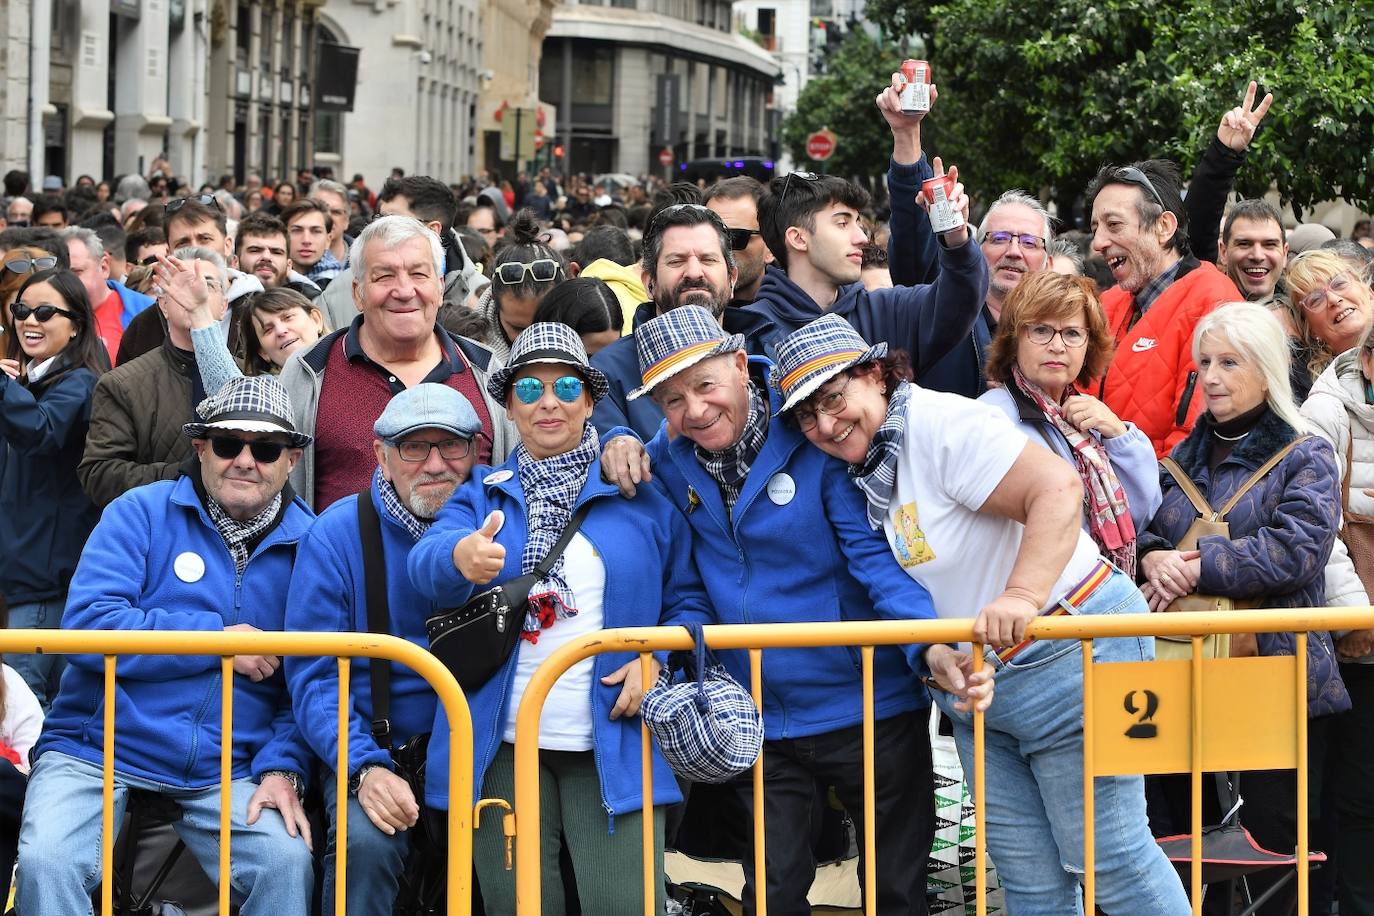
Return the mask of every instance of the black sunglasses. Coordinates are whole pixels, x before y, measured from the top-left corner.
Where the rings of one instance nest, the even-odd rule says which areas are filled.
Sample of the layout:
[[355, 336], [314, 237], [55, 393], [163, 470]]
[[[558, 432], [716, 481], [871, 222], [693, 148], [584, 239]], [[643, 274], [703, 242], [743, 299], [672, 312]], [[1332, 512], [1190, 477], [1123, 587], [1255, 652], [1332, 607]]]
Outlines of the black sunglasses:
[[1116, 168], [1112, 173], [1113, 179], [1120, 182], [1131, 184], [1146, 190], [1161, 208], [1167, 210], [1162, 198], [1146, 174], [1141, 170], [1132, 166]]
[[789, 173], [785, 178], [781, 192], [779, 196], [779, 210], [785, 201], [792, 182], [793, 178], [797, 178], [805, 181], [809, 183], [818, 181], [823, 177], [813, 172], [805, 171], [795, 171]]
[[754, 235], [761, 235], [760, 230], [755, 230], [740, 228], [727, 227], [727, 233], [729, 236], [731, 250], [738, 251], [745, 249]]
[[4, 261], [4, 268], [18, 274], [23, 274], [34, 271], [48, 270], [57, 267], [58, 259], [54, 256], [41, 256], [33, 258], [20, 257]]
[[164, 212], [169, 215], [178, 211], [190, 201], [195, 201], [205, 206], [212, 207], [223, 212], [223, 209], [219, 202], [213, 195], [202, 194], [189, 197], [182, 197], [170, 200], [164, 205]]
[[245, 446], [249, 448], [253, 459], [257, 462], [265, 464], [275, 463], [281, 456], [286, 445], [277, 442], [263, 441], [250, 441], [228, 436], [212, 436], [210, 442], [214, 454], [224, 460], [233, 460], [239, 456]]
[[74, 312], [57, 306], [49, 305], [30, 306], [17, 300], [11, 306], [11, 311], [16, 321], [26, 320], [31, 315], [41, 323], [45, 323], [58, 314], [63, 315], [74, 321], [78, 320], [78, 316]]

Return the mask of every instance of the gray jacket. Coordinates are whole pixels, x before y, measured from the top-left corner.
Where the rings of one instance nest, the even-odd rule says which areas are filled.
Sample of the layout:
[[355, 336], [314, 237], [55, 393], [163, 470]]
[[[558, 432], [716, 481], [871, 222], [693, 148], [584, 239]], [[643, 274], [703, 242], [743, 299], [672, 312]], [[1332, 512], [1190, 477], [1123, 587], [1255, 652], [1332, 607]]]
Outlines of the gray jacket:
[[[315, 432], [318, 404], [330, 348], [348, 331], [346, 326], [320, 339], [313, 347], [295, 352], [278, 377], [290, 396], [297, 430], [313, 436]], [[452, 341], [473, 373], [492, 420], [492, 465], [503, 463], [519, 441], [518, 433], [506, 414], [504, 407], [487, 393], [487, 378], [502, 365], [485, 346], [470, 340], [450, 335]], [[297, 494], [313, 509], [315, 493], [314, 445], [306, 448], [290, 477], [291, 485]], [[449, 333], [439, 328], [440, 333]]]

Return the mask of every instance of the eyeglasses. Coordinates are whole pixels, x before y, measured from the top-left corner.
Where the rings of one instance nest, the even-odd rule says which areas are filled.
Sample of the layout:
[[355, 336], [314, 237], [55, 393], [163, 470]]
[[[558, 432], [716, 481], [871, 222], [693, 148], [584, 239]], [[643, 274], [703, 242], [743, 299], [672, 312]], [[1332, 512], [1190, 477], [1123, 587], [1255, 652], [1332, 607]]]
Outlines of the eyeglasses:
[[152, 254], [145, 257], [139, 262], [141, 266], [151, 266], [157, 263], [158, 259], [158, 255]]
[[262, 441], [250, 441], [228, 436], [215, 436], [210, 438], [211, 447], [216, 456], [224, 460], [234, 460], [241, 454], [244, 447], [248, 447], [255, 462], [266, 464], [275, 463], [281, 456], [286, 445], [278, 442]]
[[985, 234], [983, 242], [994, 248], [1006, 247], [1014, 242], [1023, 250], [1043, 251], [1046, 246], [1046, 239], [1028, 233], [1014, 233], [1006, 231], [993, 231]]
[[496, 276], [504, 285], [516, 285], [521, 283], [527, 274], [536, 282], [550, 282], [556, 279], [562, 268], [554, 259], [542, 258], [527, 263], [514, 261], [506, 262], [496, 267]]
[[57, 267], [58, 259], [54, 256], [40, 256], [33, 258], [20, 257], [4, 261], [4, 268], [18, 274], [24, 274], [34, 271], [48, 270]]
[[1088, 332], [1085, 328], [1073, 326], [1057, 328], [1044, 324], [1033, 324], [1026, 327], [1026, 333], [1029, 340], [1033, 343], [1040, 345], [1048, 345], [1057, 334], [1065, 346], [1076, 349], [1086, 345], [1088, 338]]
[[794, 177], [808, 182], [815, 182], [820, 180], [822, 176], [808, 171], [795, 171], [788, 174], [785, 178], [779, 198], [778, 208], [780, 210], [785, 200]]
[[1334, 276], [1323, 286], [1318, 287], [1299, 301], [1307, 311], [1319, 311], [1328, 305], [1329, 294], [1333, 294], [1343, 301], [1348, 298], [1355, 283], [1354, 277], [1348, 272], [1343, 272]]
[[[514, 395], [522, 404], [531, 405], [541, 400], [545, 391], [550, 384], [534, 377], [527, 376], [517, 380], [513, 386]], [[558, 378], [551, 383], [555, 397], [560, 401], [566, 403], [573, 403], [581, 397], [584, 387], [583, 379], [572, 375]]]
[[190, 201], [194, 201], [208, 207], [212, 206], [216, 209], [224, 211], [219, 202], [213, 195], [202, 194], [197, 196], [176, 198], [167, 202], [164, 206], [164, 212], [169, 215], [178, 211]]
[[457, 437], [434, 442], [423, 440], [384, 440], [386, 444], [396, 449], [402, 460], [413, 463], [426, 462], [432, 450], [437, 450], [444, 460], [454, 460], [466, 458], [471, 452], [472, 440]]
[[729, 237], [731, 250], [738, 251], [745, 249], [750, 243], [752, 236], [761, 234], [760, 230], [755, 230], [740, 228], [727, 227], [726, 231]]
[[844, 410], [846, 406], [845, 392], [853, 377], [847, 374], [844, 382], [836, 388], [829, 392], [817, 395], [814, 399], [814, 409], [802, 406], [794, 409], [793, 415], [801, 429], [808, 431], [814, 428], [818, 422], [818, 413], [833, 416]]
[[11, 311], [16, 321], [23, 321], [32, 316], [41, 323], [45, 323], [56, 315], [61, 314], [74, 321], [78, 320], [76, 313], [60, 307], [46, 304], [35, 306], [30, 306], [17, 300], [11, 306]]
[[1141, 170], [1132, 166], [1116, 168], [1110, 175], [1116, 181], [1134, 185], [1148, 191], [1158, 205], [1163, 209], [1167, 209], [1160, 195], [1146, 174]]

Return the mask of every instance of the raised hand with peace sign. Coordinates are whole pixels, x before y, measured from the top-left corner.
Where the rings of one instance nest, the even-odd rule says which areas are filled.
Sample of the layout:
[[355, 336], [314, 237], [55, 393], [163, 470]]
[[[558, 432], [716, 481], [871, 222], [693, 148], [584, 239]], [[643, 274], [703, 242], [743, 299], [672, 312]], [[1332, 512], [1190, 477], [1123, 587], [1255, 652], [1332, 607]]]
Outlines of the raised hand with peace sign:
[[1222, 118], [1217, 134], [1218, 140], [1226, 146], [1236, 152], [1244, 152], [1252, 140], [1257, 129], [1273, 102], [1273, 94], [1267, 92], [1256, 108], [1254, 103], [1258, 88], [1257, 82], [1252, 80], [1249, 84], [1242, 104], [1228, 111]]

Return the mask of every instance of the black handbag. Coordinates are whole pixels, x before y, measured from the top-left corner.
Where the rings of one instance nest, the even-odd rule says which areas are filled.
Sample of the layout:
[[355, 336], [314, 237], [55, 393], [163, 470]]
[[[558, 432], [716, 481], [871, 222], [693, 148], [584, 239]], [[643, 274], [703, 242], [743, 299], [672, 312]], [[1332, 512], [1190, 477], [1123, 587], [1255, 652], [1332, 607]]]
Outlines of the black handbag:
[[431, 651], [453, 674], [466, 694], [477, 690], [495, 675], [513, 652], [526, 618], [529, 593], [538, 581], [547, 576], [580, 526], [590, 504], [584, 502], [574, 513], [557, 542], [532, 572], [511, 579], [474, 596], [460, 608], [441, 611], [427, 620], [426, 625]]

